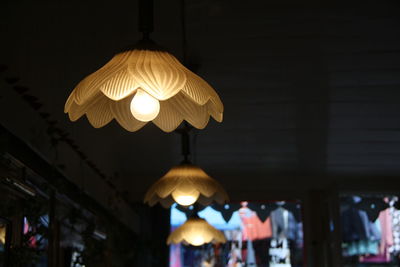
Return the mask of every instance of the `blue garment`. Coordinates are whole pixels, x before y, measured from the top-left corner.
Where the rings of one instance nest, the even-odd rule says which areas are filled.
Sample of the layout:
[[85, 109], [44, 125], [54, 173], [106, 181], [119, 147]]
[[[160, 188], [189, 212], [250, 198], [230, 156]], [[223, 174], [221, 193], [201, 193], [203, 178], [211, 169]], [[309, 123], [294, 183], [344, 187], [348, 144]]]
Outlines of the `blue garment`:
[[370, 221], [368, 217], [367, 212], [363, 210], [358, 210], [359, 215], [361, 219], [363, 227], [364, 227], [366, 235], [366, 240], [375, 241], [380, 241], [381, 239], [381, 233], [379, 229], [377, 228], [376, 224]]
[[350, 243], [345, 250], [344, 253], [345, 256], [368, 255], [377, 255], [379, 252], [379, 241], [360, 240], [362, 241], [355, 241]]
[[345, 256], [368, 255], [377, 255], [379, 252], [379, 243], [381, 239], [381, 232], [375, 223], [370, 221], [367, 212], [364, 210], [359, 210], [354, 204], [361, 200], [353, 198], [353, 203], [348, 206], [344, 207], [341, 212], [342, 239], [344, 243], [343, 246], [343, 253]]
[[367, 239], [367, 230], [358, 210], [352, 205], [342, 210], [341, 215], [342, 237], [343, 242], [350, 243], [354, 241], [365, 240]]
[[[293, 240], [297, 240], [298, 236], [298, 225], [292, 213], [280, 207], [273, 211], [272, 211], [270, 216], [271, 220], [272, 228], [272, 237], [275, 239], [281, 239], [283, 238]], [[283, 217], [285, 212], [287, 213], [287, 218]]]

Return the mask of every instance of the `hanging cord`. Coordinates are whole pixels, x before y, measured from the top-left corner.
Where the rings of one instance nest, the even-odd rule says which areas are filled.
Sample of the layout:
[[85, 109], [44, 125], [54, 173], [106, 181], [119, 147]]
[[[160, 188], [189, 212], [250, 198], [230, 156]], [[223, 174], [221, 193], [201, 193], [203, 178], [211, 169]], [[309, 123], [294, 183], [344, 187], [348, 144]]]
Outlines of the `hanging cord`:
[[190, 125], [185, 121], [182, 127], [174, 131], [181, 135], [181, 145], [183, 160], [181, 163], [182, 164], [191, 164], [190, 147], [190, 131], [194, 128]]
[[139, 22], [139, 31], [142, 32], [143, 36], [143, 40], [150, 40], [150, 33], [152, 33], [154, 29], [154, 18], [153, 20], [154, 12], [154, 5], [153, 0], [139, 0]]
[[187, 37], [186, 18], [186, 4], [185, 0], [181, 0], [181, 22], [182, 40], [182, 60], [184, 65], [187, 65]]
[[[190, 163], [190, 137], [189, 133], [192, 128], [185, 120], [183, 127], [179, 130], [178, 130], [181, 135], [181, 139], [182, 153], [184, 159], [182, 163]], [[186, 5], [185, 0], [181, 0], [181, 22], [182, 44], [182, 60], [184, 65], [186, 65], [187, 61], [187, 48], [186, 27], [186, 15], [185, 17], [186, 9]]]
[[190, 215], [189, 214], [189, 218], [198, 219], [200, 218], [198, 214], [199, 210], [200, 211], [199, 205], [200, 204], [196, 203], [192, 205], [193, 207], [193, 209]]
[[[187, 28], [187, 23], [186, 17], [187, 9], [186, 4], [186, 0], [181, 0], [181, 22], [182, 44], [182, 61], [184, 65], [193, 71], [189, 65], [188, 54]], [[193, 131], [193, 137], [190, 141], [190, 136], [184, 137], [182, 135], [182, 154], [184, 155], [185, 161], [189, 160], [190, 148], [192, 148], [192, 153], [191, 160], [196, 164], [196, 149], [197, 151], [196, 143], [198, 135], [198, 131]], [[194, 128], [185, 121], [185, 127], [191, 127], [189, 130]]]
[[197, 139], [199, 135], [199, 131], [195, 130], [194, 132], [193, 130], [193, 136], [191, 144], [192, 152], [192, 162], [195, 164], [197, 164]]

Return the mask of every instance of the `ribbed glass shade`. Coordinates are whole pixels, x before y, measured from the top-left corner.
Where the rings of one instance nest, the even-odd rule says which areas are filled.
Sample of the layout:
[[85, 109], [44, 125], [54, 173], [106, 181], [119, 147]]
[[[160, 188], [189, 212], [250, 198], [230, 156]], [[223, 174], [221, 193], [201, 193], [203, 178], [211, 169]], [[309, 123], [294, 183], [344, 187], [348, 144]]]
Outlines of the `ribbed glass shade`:
[[[129, 131], [136, 131], [143, 127], [150, 120], [166, 133], [174, 130], [185, 120], [196, 128], [202, 129], [207, 125], [210, 116], [220, 123], [223, 118], [223, 105], [219, 97], [212, 87], [201, 78], [186, 68], [172, 55], [167, 52], [141, 49], [133, 49], [115, 55], [110, 61], [97, 71], [88, 76], [78, 84], [69, 97], [66, 102], [64, 110], [72, 121], [76, 121], [85, 114], [93, 127], [98, 128], [102, 127], [114, 119], [124, 128]], [[139, 89], [142, 94], [141, 98], [146, 100], [151, 106], [132, 103], [140, 101], [138, 97], [132, 102]], [[140, 107], [145, 114], [134, 114], [135, 110], [141, 112]]]
[[182, 164], [172, 168], [160, 179], [154, 183], [148, 191], [145, 196], [144, 202], [152, 206], [159, 202], [165, 207], [170, 207], [175, 202], [181, 205], [186, 206], [193, 204], [194, 202], [198, 202], [203, 205], [208, 205], [214, 201], [222, 205], [230, 200], [226, 192], [218, 182], [209, 176], [199, 167], [191, 164]]
[[200, 218], [190, 218], [182, 225], [173, 231], [169, 236], [167, 240], [167, 244], [176, 244], [181, 242], [195, 246], [200, 246], [204, 244], [212, 242], [215, 243], [225, 243], [226, 239], [223, 233], [212, 226], [205, 220]]

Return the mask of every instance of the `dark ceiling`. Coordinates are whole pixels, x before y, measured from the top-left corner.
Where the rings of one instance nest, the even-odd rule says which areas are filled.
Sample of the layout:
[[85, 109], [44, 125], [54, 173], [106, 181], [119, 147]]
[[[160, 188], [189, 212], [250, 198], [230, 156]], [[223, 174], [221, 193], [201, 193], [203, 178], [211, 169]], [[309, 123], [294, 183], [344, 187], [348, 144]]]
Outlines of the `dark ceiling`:
[[[191, 0], [186, 2], [187, 37], [189, 61], [199, 65], [198, 73], [213, 85], [226, 106], [222, 125], [212, 121], [205, 130], [196, 132], [194, 151], [195, 161], [214, 177], [222, 182], [234, 198], [259, 198], [270, 189], [291, 190], [304, 186], [317, 186], [340, 181], [341, 177], [386, 176], [398, 176], [400, 172], [400, 8], [398, 1], [307, 1], [285, 1]], [[135, 133], [126, 132], [114, 122], [101, 129], [93, 129], [84, 118], [75, 123], [69, 121], [63, 111], [64, 103], [72, 89], [83, 77], [99, 68], [119, 49], [133, 43], [140, 38], [137, 29], [137, 1], [116, 0], [112, 1], [30, 1], [15, 0], [1, 2], [1, 37], [0, 63], [9, 66], [3, 77], [20, 77], [19, 84], [29, 87], [31, 93], [43, 103], [41, 110], [48, 112], [100, 169], [123, 191], [134, 201], [141, 200], [147, 187], [181, 159], [179, 136], [162, 132], [152, 124]], [[1, 83], [0, 122], [35, 148], [52, 161], [66, 165], [65, 173], [80, 185], [99, 197], [107, 191], [107, 186], [101, 186], [98, 178], [70, 148], [61, 142], [56, 149], [50, 145], [43, 119], [2, 79]], [[155, 31], [152, 38], [182, 58], [182, 36], [180, 14], [181, 0], [168, 1], [155, 0]]]

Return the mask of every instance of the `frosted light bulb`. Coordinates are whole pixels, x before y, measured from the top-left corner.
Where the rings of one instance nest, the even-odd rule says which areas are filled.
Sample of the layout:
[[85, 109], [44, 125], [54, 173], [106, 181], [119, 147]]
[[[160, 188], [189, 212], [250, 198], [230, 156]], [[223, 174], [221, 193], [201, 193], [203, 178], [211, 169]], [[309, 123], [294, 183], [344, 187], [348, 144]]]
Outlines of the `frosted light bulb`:
[[197, 235], [192, 237], [191, 240], [190, 244], [194, 246], [199, 246], [204, 244], [205, 243], [206, 243], [202, 235], [197, 234]]
[[138, 120], [140, 121], [147, 122], [152, 120], [156, 118], [160, 110], [160, 105], [159, 101], [144, 91], [140, 89], [137, 89], [137, 91], [131, 102], [130, 107], [131, 112], [134, 117]]
[[185, 194], [185, 195], [179, 192], [176, 191], [172, 193], [172, 195], [173, 199], [179, 204], [183, 206], [189, 206], [195, 203], [199, 196], [199, 192], [196, 191], [189, 195], [190, 194]]

